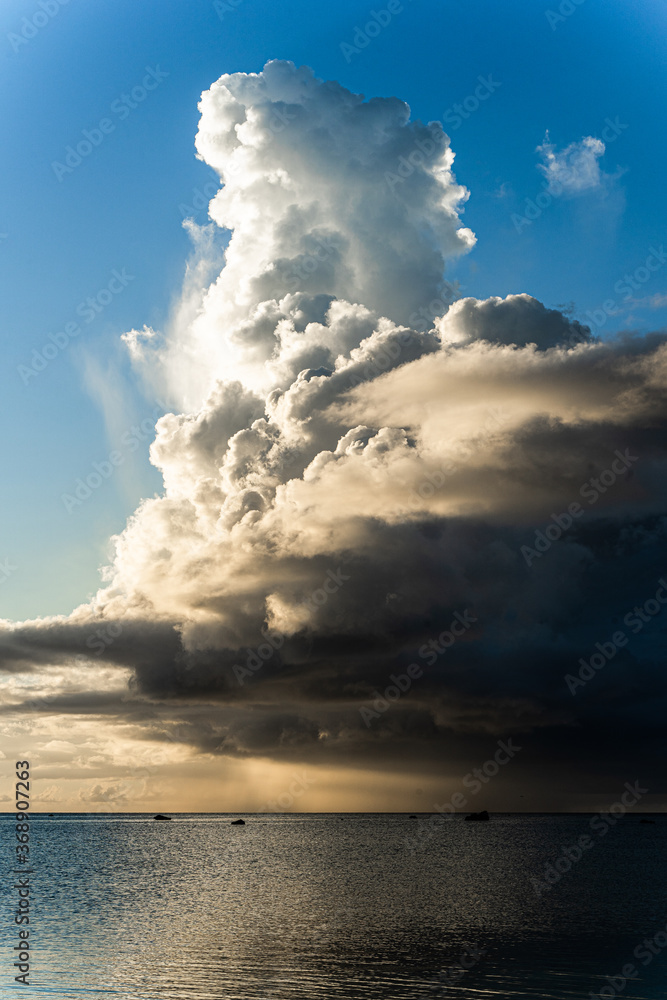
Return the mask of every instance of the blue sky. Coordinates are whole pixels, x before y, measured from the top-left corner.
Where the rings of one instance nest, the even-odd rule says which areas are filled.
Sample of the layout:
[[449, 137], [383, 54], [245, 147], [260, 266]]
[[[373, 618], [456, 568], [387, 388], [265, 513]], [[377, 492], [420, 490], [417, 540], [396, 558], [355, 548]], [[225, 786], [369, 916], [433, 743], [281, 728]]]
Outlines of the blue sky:
[[[610, 301], [616, 310], [595, 331], [605, 336], [626, 327], [644, 331], [665, 326], [667, 270], [637, 271], [667, 235], [663, 186], [667, 13], [662, 3], [586, 0], [551, 24], [546, 12], [558, 4], [407, 1], [365, 49], [342, 50], [383, 6], [360, 2], [323, 5], [246, 0], [220, 13], [211, 2], [84, 3], [70, 0], [24, 43], [16, 38], [41, 9], [34, 0], [10, 0], [2, 5], [0, 39], [4, 129], [0, 213], [2, 293], [3, 516], [0, 559], [12, 569], [0, 589], [2, 618], [66, 613], [96, 590], [110, 535], [121, 530], [140, 499], [160, 490], [161, 479], [148, 462], [149, 433], [141, 427], [161, 404], [143, 391], [118, 338], [126, 329], [163, 325], [179, 287], [190, 247], [180, 211], [215, 177], [194, 155], [198, 97], [224, 72], [259, 71], [269, 58], [289, 59], [366, 96], [397, 96], [410, 103], [413, 118], [444, 120], [454, 148], [456, 178], [471, 191], [463, 222], [477, 234], [477, 246], [449, 272], [463, 295], [486, 296], [528, 291], [549, 306], [570, 304], [581, 321]], [[600, 138], [608, 119], [623, 126], [599, 161], [603, 181], [587, 190], [544, 199], [542, 212], [519, 232], [511, 217], [524, 215], [527, 201], [546, 191], [536, 148], [548, 133], [557, 152], [588, 136]], [[105, 118], [112, 126], [88, 156], [59, 179], [52, 165]], [[113, 472], [80, 505], [68, 510], [61, 497], [114, 453]], [[500, 85], [456, 128], [446, 121], [489, 75]], [[44, 369], [26, 380], [19, 369], [72, 322], [81, 332], [61, 337]], [[145, 97], [122, 110], [122, 99], [158, 67], [165, 75]], [[636, 301], [627, 303], [615, 288], [626, 273], [638, 275]], [[100, 310], [88, 323], [85, 302], [91, 296]]]

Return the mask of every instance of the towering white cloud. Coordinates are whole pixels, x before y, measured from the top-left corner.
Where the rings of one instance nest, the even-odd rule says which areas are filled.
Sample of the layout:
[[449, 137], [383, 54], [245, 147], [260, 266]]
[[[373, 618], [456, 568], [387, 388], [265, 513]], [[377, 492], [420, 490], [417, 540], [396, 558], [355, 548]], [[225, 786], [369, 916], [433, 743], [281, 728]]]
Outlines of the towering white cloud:
[[[604, 630], [610, 604], [632, 600], [632, 589], [617, 560], [619, 550], [652, 581], [656, 540], [663, 539], [667, 350], [663, 335], [598, 343], [586, 328], [524, 294], [454, 301], [444, 277], [447, 260], [472, 246], [474, 239], [458, 217], [467, 192], [454, 181], [450, 145], [439, 124], [410, 123], [408, 106], [395, 99], [368, 101], [289, 63], [270, 62], [260, 74], [225, 74], [202, 97], [197, 150], [224, 183], [209, 207], [215, 225], [233, 230], [221, 264], [210, 230], [202, 231], [183, 295], [168, 331], [127, 335], [134, 356], [182, 406], [158, 421], [151, 457], [164, 476], [164, 495], [143, 502], [119, 538], [105, 588], [68, 618], [4, 626], [0, 648], [6, 670], [61, 663], [83, 653], [93, 625], [113, 621], [121, 630], [101, 658], [134, 672], [129, 696], [115, 701], [118, 717], [140, 717], [148, 700], [155, 716], [179, 721], [181, 738], [209, 752], [362, 758], [379, 739], [390, 757], [408, 751], [423, 761], [439, 758], [450, 735], [528, 730], [545, 733], [543, 746], [575, 721], [574, 707], [561, 675]], [[472, 619], [465, 635], [402, 704], [370, 730], [360, 722], [359, 707], [410, 661], [425, 662], [424, 646], [466, 610]], [[91, 689], [89, 701], [61, 694], [50, 702], [64, 711], [112, 711]], [[629, 462], [588, 503], [581, 489], [615, 462], [619, 451]], [[545, 523], [551, 525], [549, 550], [529, 560], [522, 553]], [[580, 520], [564, 517], [574, 501], [583, 508]]]
[[[360, 333], [354, 328], [341, 343], [322, 344], [302, 336], [309, 321], [322, 321], [332, 297], [359, 304], [399, 322], [426, 327], [453, 297], [443, 275], [446, 260], [467, 251], [474, 243], [473, 234], [460, 223], [458, 212], [468, 193], [452, 177], [453, 153], [439, 123], [409, 122], [409, 106], [395, 98], [366, 100], [335, 83], [318, 80], [309, 68], [273, 61], [260, 74], [225, 74], [202, 96], [196, 145], [199, 156], [219, 173], [223, 187], [210, 203], [211, 219], [232, 232], [219, 279], [208, 287], [195, 320], [181, 314], [167, 340], [165, 361], [171, 382], [187, 405], [201, 402], [213, 376], [240, 377], [247, 384], [262, 390], [290, 383], [299, 369], [330, 360], [332, 351], [358, 345]], [[407, 162], [410, 175], [407, 183], [399, 173]]]

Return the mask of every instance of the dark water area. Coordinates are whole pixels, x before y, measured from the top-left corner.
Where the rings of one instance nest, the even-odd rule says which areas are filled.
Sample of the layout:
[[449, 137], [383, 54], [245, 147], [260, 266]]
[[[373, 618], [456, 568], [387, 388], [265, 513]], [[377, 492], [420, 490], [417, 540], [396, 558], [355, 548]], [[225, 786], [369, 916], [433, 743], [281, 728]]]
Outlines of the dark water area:
[[[149, 815], [33, 815], [31, 826], [30, 986], [14, 983], [12, 948], [16, 945], [13, 816], [0, 817], [4, 861], [1, 996], [73, 998], [117, 996], [126, 1000], [224, 998], [230, 1000], [329, 998], [392, 1000], [416, 997], [492, 998], [667, 997], [667, 815], [656, 816], [652, 825], [629, 813], [610, 826], [583, 815], [493, 815], [489, 823], [465, 823], [460, 815], [437, 825], [402, 815], [245, 815], [246, 826], [231, 826], [234, 815], [174, 815], [172, 822], [157, 822]], [[585, 850], [578, 846], [582, 835], [591, 841]]]

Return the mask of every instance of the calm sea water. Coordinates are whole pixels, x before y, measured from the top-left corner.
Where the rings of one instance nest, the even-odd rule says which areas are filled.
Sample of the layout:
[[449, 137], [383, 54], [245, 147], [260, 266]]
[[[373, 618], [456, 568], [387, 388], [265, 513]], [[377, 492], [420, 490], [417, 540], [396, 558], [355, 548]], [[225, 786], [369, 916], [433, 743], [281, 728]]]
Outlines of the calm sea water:
[[[11, 954], [13, 944], [12, 817], [0, 818], [5, 866], [0, 996], [25, 997], [207, 1000], [211, 998], [297, 1000], [438, 998], [588, 998], [591, 993], [628, 998], [667, 998], [667, 951], [661, 935], [667, 925], [667, 816], [657, 817], [655, 825], [640, 824], [638, 816], [626, 815], [604, 836], [592, 834], [593, 846], [545, 893], [538, 895], [531, 881], [590, 829], [588, 816], [494, 816], [488, 824], [465, 823], [458, 817], [438, 827], [411, 851], [419, 822], [404, 815], [250, 816], [245, 827], [230, 826], [231, 816], [181, 815], [166, 824], [144, 815], [73, 816], [33, 819], [32, 985], [14, 984]], [[636, 965], [639, 977], [621, 984], [622, 967]], [[648, 938], [656, 955], [641, 945]], [[639, 946], [643, 961], [632, 954]]]

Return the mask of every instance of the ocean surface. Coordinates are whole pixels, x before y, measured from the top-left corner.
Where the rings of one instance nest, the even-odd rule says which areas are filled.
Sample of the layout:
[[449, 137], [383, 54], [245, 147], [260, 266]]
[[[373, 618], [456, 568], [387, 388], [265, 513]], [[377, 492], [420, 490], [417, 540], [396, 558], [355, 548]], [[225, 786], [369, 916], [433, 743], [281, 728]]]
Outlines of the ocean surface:
[[[246, 815], [246, 826], [230, 826], [233, 815], [175, 815], [171, 822], [155, 822], [151, 815], [32, 816], [31, 986], [14, 983], [12, 948], [19, 940], [13, 920], [13, 815], [0, 818], [5, 876], [2, 888], [2, 955], [0, 996], [144, 1000], [256, 1000], [396, 1000], [449, 997], [459, 1000], [510, 998], [667, 998], [667, 815], [656, 816], [654, 824], [640, 823], [639, 815], [627, 814], [603, 834], [591, 829], [589, 815], [493, 815], [489, 823], [467, 823], [459, 816], [436, 826], [402, 815]], [[551, 886], [544, 879], [545, 870], [568, 850], [573, 859], [580, 836], [589, 835], [592, 845], [577, 859], [550, 869]]]

